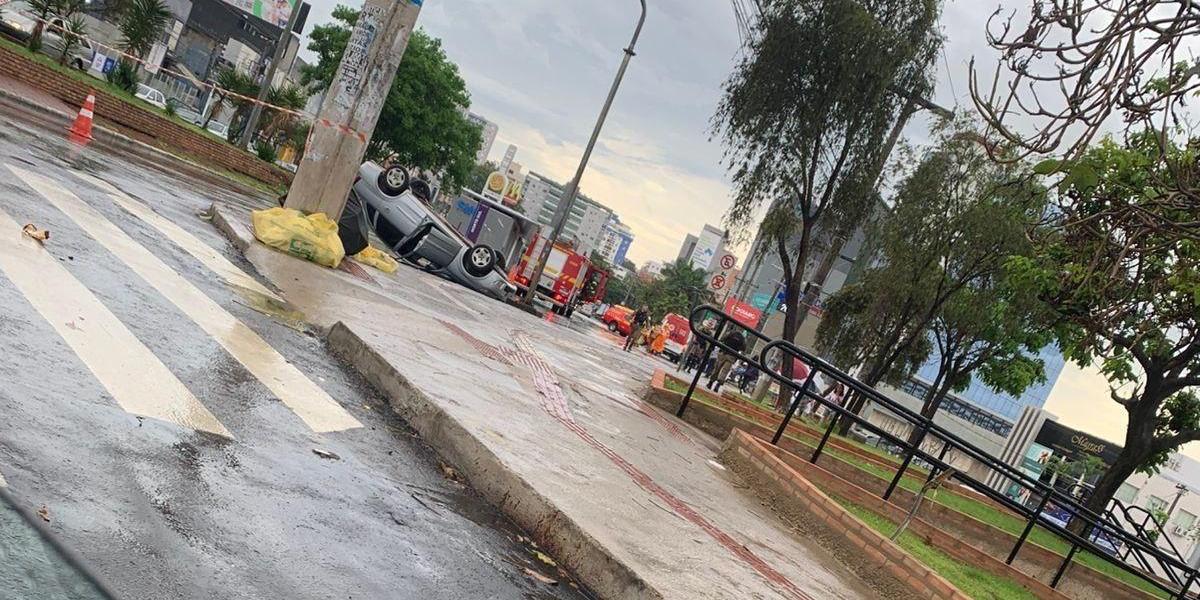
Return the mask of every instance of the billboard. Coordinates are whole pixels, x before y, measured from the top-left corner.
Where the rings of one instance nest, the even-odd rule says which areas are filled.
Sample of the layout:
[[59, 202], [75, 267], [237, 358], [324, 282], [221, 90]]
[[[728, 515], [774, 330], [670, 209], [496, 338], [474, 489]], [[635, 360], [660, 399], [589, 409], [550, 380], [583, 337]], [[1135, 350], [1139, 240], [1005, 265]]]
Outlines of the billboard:
[[750, 328], [755, 329], [757, 328], [762, 315], [760, 310], [735, 298], [729, 298], [725, 304], [724, 308], [724, 312], [729, 315], [735, 320]]
[[223, 0], [228, 4], [281, 28], [286, 28], [294, 5], [297, 0]]

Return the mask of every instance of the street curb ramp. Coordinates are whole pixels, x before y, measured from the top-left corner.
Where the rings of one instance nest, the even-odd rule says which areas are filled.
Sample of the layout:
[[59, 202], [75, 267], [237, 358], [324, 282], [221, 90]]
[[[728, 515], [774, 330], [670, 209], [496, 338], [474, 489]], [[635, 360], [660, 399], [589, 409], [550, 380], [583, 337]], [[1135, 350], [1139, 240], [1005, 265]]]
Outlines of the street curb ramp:
[[614, 600], [627, 599], [659, 600], [663, 595], [648, 585], [641, 577], [565, 514], [521, 476], [506, 466], [501, 459], [478, 438], [411, 383], [365, 341], [341, 321], [329, 330], [327, 340], [330, 350], [358, 372], [388, 399], [393, 411], [406, 420], [432, 448], [457, 469], [483, 498], [497, 507], [522, 528], [531, 533], [536, 541], [601, 598]]

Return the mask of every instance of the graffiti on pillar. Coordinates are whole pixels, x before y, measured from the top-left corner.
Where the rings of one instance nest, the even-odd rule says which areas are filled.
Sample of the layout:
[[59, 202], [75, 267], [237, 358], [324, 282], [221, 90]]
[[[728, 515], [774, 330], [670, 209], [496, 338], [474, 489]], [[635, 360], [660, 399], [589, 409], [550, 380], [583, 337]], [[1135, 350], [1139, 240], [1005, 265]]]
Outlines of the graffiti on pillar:
[[340, 85], [335, 96], [335, 102], [344, 109], [349, 109], [358, 95], [365, 80], [370, 48], [379, 30], [382, 10], [380, 6], [368, 4], [364, 6], [346, 47], [341, 66], [341, 74]]

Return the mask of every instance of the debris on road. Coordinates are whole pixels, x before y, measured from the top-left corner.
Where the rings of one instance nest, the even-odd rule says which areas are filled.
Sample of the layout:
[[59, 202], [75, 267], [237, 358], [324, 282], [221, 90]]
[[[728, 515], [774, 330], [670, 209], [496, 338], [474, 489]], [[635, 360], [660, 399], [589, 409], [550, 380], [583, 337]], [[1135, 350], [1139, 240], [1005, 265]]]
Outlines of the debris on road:
[[340, 460], [340, 456], [332, 452], [317, 448], [313, 448], [312, 451], [313, 453], [322, 458], [332, 460]]
[[44, 504], [36, 513], [42, 520], [48, 523], [51, 522], [48, 507]]
[[558, 585], [558, 580], [546, 576], [525, 566], [524, 571], [527, 576], [540, 582], [550, 585]]
[[444, 463], [439, 463], [439, 466], [445, 478], [458, 483], [463, 483], [459, 474], [454, 468]]
[[373, 267], [388, 274], [394, 273], [398, 268], [398, 262], [386, 253], [372, 246], [369, 246], [352, 257], [354, 260]]
[[306, 216], [298, 210], [279, 208], [273, 208], [251, 212], [254, 237], [266, 245], [294, 256], [332, 268], [337, 268], [345, 254], [338, 232], [338, 225], [322, 212]]
[[554, 567], [558, 566], [556, 562], [549, 556], [545, 554], [540, 551], [535, 550], [534, 553], [537, 558], [541, 561], [549, 566]]
[[31, 223], [23, 225], [22, 233], [34, 240], [44, 244], [45, 241], [49, 239], [50, 235], [50, 231], [40, 229]]

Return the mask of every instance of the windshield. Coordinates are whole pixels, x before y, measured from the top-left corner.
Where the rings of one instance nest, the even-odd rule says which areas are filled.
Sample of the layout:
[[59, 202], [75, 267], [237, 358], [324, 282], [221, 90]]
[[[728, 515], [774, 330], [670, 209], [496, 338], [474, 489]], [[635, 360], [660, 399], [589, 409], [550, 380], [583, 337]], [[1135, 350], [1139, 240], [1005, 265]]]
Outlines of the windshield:
[[113, 598], [97, 583], [75, 561], [68, 557], [35, 526], [29, 518], [15, 507], [4, 491], [0, 489], [0, 564], [6, 565], [0, 572], [0, 589], [12, 594], [4, 597], [44, 600], [109, 600]]

